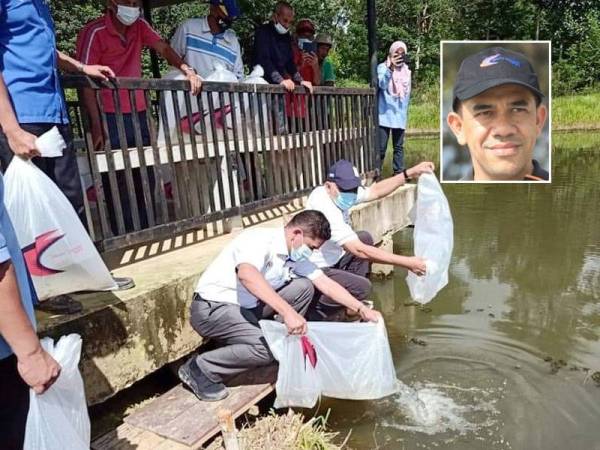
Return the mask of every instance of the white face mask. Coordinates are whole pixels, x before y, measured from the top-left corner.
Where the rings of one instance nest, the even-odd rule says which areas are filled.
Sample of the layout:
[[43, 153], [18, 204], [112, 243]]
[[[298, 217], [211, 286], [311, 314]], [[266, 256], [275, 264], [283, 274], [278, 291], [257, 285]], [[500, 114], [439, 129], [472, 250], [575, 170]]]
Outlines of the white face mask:
[[117, 5], [117, 17], [121, 23], [127, 26], [132, 25], [140, 16], [140, 7], [133, 7], [121, 5]]
[[286, 34], [288, 31], [288, 29], [286, 28], [278, 22], [276, 22], [274, 26], [275, 26], [276, 31], [280, 34]]

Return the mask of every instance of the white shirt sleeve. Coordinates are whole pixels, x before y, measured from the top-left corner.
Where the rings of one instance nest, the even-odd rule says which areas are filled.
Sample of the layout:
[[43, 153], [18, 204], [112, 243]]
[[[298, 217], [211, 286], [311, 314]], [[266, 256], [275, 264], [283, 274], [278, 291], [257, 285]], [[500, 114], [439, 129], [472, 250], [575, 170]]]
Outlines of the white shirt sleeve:
[[362, 186], [358, 188], [357, 197], [357, 203], [361, 203], [369, 201], [370, 197], [370, 191], [371, 191], [370, 187], [364, 187]]
[[237, 239], [236, 245], [233, 251], [234, 264], [236, 268], [242, 263], [246, 263], [254, 266], [257, 270], [262, 271], [264, 268], [269, 258], [268, 249], [268, 245], [262, 240], [257, 238], [256, 234], [251, 232], [249, 233], [242, 233]]

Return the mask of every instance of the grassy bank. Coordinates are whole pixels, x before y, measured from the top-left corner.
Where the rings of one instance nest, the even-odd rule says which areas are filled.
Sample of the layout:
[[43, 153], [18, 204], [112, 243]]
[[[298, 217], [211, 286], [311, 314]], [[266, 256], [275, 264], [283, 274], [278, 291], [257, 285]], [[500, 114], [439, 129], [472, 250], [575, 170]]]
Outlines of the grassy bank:
[[[596, 127], [600, 126], [600, 92], [593, 92], [584, 94], [554, 97], [552, 100], [552, 123], [553, 129], [578, 127], [576, 128]], [[414, 96], [409, 108], [409, 120], [408, 129], [412, 130], [425, 129], [439, 129], [439, 99], [437, 93], [427, 89], [423, 95]]]
[[554, 129], [559, 128], [584, 127], [596, 127], [600, 126], [600, 92], [569, 96], [564, 96], [553, 98], [552, 103], [552, 124]]

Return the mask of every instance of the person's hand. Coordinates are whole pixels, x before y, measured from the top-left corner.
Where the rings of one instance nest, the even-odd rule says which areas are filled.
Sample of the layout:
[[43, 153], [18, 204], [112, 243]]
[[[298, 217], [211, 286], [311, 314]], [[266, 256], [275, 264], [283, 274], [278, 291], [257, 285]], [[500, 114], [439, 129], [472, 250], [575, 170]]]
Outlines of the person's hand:
[[40, 345], [34, 352], [22, 358], [18, 358], [18, 363], [17, 367], [20, 375], [27, 385], [29, 385], [37, 394], [41, 394], [47, 390], [56, 380], [60, 373], [61, 367]]
[[422, 258], [415, 256], [410, 258], [410, 261], [408, 265], [407, 264], [407, 269], [413, 273], [418, 276], [422, 276], [426, 274], [426, 269], [427, 271], [425, 260]]
[[185, 72], [186, 76], [186, 78], [190, 83], [191, 88], [190, 88], [192, 95], [196, 96], [200, 93], [202, 85], [202, 79], [194, 72], [190, 70]]
[[308, 90], [311, 95], [313, 92], [313, 86], [311, 82], [307, 81], [302, 81], [301, 84], [303, 86]]
[[283, 316], [284, 322], [287, 328], [288, 333], [292, 335], [302, 335], [306, 333], [307, 329], [307, 324], [305, 318], [303, 317], [295, 311], [291, 309], [291, 311]]
[[41, 156], [41, 155], [35, 144], [36, 136], [26, 131], [19, 127], [12, 130], [5, 132], [9, 146], [14, 154], [24, 159], [30, 159], [36, 156]]
[[305, 52], [306, 53], [303, 53], [303, 61], [315, 69], [315, 70], [319, 68], [319, 63], [318, 58], [315, 53], [311, 52], [309, 53]]
[[406, 171], [410, 178], [417, 178], [424, 173], [431, 173], [435, 170], [435, 166], [433, 162], [426, 161], [418, 164], [412, 167]]
[[101, 65], [86, 65], [84, 64], [81, 69], [81, 70], [85, 75], [102, 80], [102, 81], [106, 81], [110, 78], [115, 78], [115, 74], [110, 67]]
[[92, 139], [93, 149], [98, 152], [104, 150], [104, 134], [101, 128], [101, 124], [94, 124], [91, 128]]
[[359, 312], [360, 316], [363, 321], [374, 322], [378, 322], [382, 320], [382, 316], [380, 312], [376, 310], [370, 308], [364, 305], [362, 305], [359, 310]]
[[281, 85], [287, 90], [291, 92], [292, 91], [295, 89], [295, 85], [293, 81], [289, 79], [283, 79], [279, 84]]

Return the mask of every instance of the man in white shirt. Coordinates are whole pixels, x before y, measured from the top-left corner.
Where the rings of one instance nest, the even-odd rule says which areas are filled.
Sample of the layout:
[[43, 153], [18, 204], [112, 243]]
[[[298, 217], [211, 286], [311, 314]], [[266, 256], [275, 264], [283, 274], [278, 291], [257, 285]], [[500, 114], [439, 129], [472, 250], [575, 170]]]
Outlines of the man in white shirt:
[[209, 12], [207, 17], [189, 19], [182, 23], [177, 29], [171, 41], [172, 48], [181, 55], [187, 64], [194, 68], [200, 77], [205, 78], [215, 70], [214, 63], [219, 61], [229, 71], [234, 73], [240, 81], [243, 77], [243, 65], [240, 45], [235, 32], [230, 29], [234, 19], [239, 16], [240, 12], [235, 0], [211, 0]]
[[[424, 275], [426, 270], [424, 259], [414, 256], [410, 257], [400, 255], [375, 247], [372, 236], [366, 231], [355, 232], [350, 225], [349, 210], [355, 204], [371, 201], [384, 197], [409, 180], [425, 173], [433, 172], [434, 166], [432, 162], [423, 162], [396, 175], [376, 183], [369, 187], [363, 187], [358, 172], [349, 161], [339, 160], [331, 166], [328, 172], [328, 181], [313, 190], [307, 200], [306, 208], [322, 212], [330, 223], [332, 237], [310, 256], [310, 261], [322, 270], [327, 276], [340, 284], [359, 300], [366, 301], [372, 287], [368, 277], [371, 262], [387, 264], [403, 267], [418, 275]], [[309, 320], [323, 320], [333, 317], [341, 306], [322, 292], [313, 304], [308, 314]]]
[[285, 324], [290, 334], [305, 334], [307, 325], [304, 316], [314, 296], [315, 288], [343, 306], [357, 312], [365, 321], [379, 321], [382, 314], [368, 308], [337, 283], [329, 278], [308, 259], [313, 250], [317, 249], [331, 236], [329, 224], [324, 215], [317, 211], [305, 210], [294, 216], [284, 228], [257, 228], [244, 231], [225, 247], [202, 275], [196, 287], [191, 307], [191, 325], [202, 336], [214, 339], [222, 346], [191, 358], [178, 370], [179, 378], [203, 401], [218, 401], [229, 395], [223, 381], [251, 368], [268, 365], [274, 361], [258, 324], [261, 319], [275, 318]]

